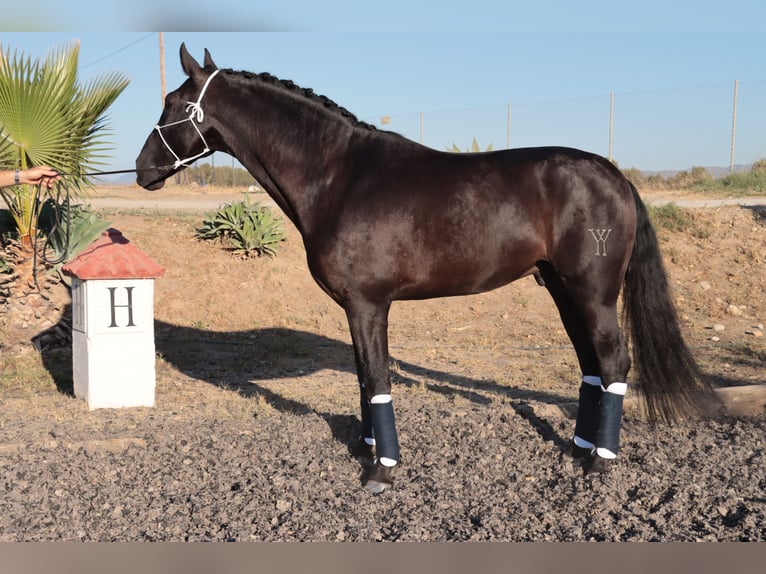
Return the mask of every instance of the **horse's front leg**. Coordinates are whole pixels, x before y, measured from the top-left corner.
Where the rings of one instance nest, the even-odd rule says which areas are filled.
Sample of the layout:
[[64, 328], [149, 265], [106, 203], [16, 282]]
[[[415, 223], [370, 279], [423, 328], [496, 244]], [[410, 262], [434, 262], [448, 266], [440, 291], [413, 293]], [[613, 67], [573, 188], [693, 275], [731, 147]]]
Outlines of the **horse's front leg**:
[[374, 465], [365, 478], [365, 487], [373, 493], [383, 492], [393, 484], [392, 469], [399, 461], [399, 447], [395, 424], [388, 365], [387, 321], [390, 303], [355, 302], [345, 305], [354, 348], [356, 365], [361, 394], [362, 432], [354, 454], [371, 454], [373, 444], [375, 449]]

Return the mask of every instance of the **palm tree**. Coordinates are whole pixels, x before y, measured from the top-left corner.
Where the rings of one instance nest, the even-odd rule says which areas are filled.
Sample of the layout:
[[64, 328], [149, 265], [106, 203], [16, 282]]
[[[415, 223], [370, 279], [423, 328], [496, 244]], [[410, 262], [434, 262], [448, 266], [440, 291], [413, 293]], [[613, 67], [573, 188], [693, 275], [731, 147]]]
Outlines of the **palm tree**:
[[[473, 138], [471, 147], [466, 149], [465, 152], [459, 148], [456, 144], [453, 143], [451, 148], [447, 147], [447, 151], [455, 153], [480, 153], [482, 151], [480, 148], [476, 138]], [[493, 147], [491, 142], [484, 151], [488, 152], [493, 151]]]
[[[121, 74], [116, 72], [101, 75], [82, 86], [78, 81], [79, 42], [51, 51], [43, 60], [36, 60], [14, 51], [0, 49], [0, 169], [24, 169], [30, 166], [46, 164], [65, 174], [64, 182], [75, 198], [92, 183], [86, 174], [102, 164], [109, 147], [104, 135], [108, 133], [105, 112], [127, 86], [129, 81]], [[15, 240], [4, 240], [4, 251], [0, 253], [0, 263], [4, 263], [6, 273], [0, 294], [0, 304], [41, 294], [34, 267], [37, 257], [35, 242], [40, 210], [52, 193], [34, 186], [20, 185], [1, 189], [0, 193], [15, 227]]]

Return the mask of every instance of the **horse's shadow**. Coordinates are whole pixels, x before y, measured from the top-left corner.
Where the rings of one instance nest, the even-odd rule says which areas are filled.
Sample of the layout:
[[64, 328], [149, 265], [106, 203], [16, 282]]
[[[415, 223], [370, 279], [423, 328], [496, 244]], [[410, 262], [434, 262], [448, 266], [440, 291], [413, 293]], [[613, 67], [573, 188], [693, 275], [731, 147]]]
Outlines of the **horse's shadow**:
[[746, 204], [741, 205], [742, 209], [747, 209], [751, 211], [753, 216], [754, 221], [762, 225], [766, 225], [766, 205], [754, 204], [750, 205]]
[[[199, 327], [182, 326], [155, 320], [155, 346], [157, 355], [166, 363], [186, 376], [247, 397], [257, 395], [275, 410], [299, 415], [312, 414], [320, 416], [327, 422], [335, 439], [349, 445], [358, 435], [360, 420], [355, 416], [319, 411], [311, 405], [282, 395], [269, 388], [268, 382], [279, 379], [308, 377], [323, 370], [356, 377], [353, 348], [349, 343], [306, 331], [282, 328], [267, 328], [244, 331], [219, 332]], [[524, 403], [529, 400], [552, 404], [568, 402], [571, 398], [539, 390], [529, 390], [499, 384], [493, 380], [475, 378], [422, 366], [392, 357], [392, 386], [415, 387], [453, 397], [461, 397], [476, 404], [489, 405], [495, 396], [510, 399], [516, 410], [530, 422], [545, 439], [564, 444], [548, 424], [534, 415]], [[73, 373], [71, 363], [71, 341], [68, 347], [62, 344], [55, 348], [41, 350], [42, 360], [60, 392], [73, 397]], [[71, 304], [67, 309], [59, 326], [69, 328], [67, 317], [71, 316]], [[355, 383], [348, 391], [356, 396], [358, 389]]]
[[[281, 395], [267, 387], [267, 382], [276, 379], [308, 377], [320, 371], [332, 371], [356, 377], [353, 348], [348, 343], [310, 332], [283, 328], [268, 328], [234, 332], [214, 332], [200, 328], [182, 326], [155, 321], [155, 343], [158, 354], [176, 369], [188, 376], [245, 396], [258, 395], [274, 409], [295, 414], [315, 414], [325, 419], [337, 440], [350, 444], [358, 437], [359, 421], [358, 417], [318, 411], [309, 405]], [[557, 435], [549, 424], [535, 415], [525, 404], [528, 400], [558, 405], [572, 398], [548, 392], [501, 385], [491, 379], [479, 379], [422, 366], [392, 357], [392, 386], [415, 387], [453, 397], [459, 397], [480, 405], [489, 405], [495, 396], [509, 399], [517, 412], [529, 421], [542, 437], [563, 447], [567, 441]], [[358, 389], [355, 383], [348, 391], [356, 396]]]
[[[310, 332], [283, 328], [270, 328], [233, 332], [218, 332], [155, 321], [155, 343], [158, 354], [176, 369], [193, 378], [249, 396], [254, 393], [268, 395], [268, 390], [257, 382], [277, 378], [299, 378], [326, 370], [355, 375], [353, 348], [348, 343]], [[502, 385], [488, 379], [479, 379], [421, 366], [391, 357], [393, 385], [424, 386], [431, 391], [453, 396], [460, 396], [472, 402], [483, 404], [492, 403], [491, 395], [503, 396], [512, 400], [535, 401], [556, 404], [570, 401], [572, 397], [536, 390], [528, 390]], [[290, 411], [307, 412], [308, 407], [302, 408], [290, 403]]]

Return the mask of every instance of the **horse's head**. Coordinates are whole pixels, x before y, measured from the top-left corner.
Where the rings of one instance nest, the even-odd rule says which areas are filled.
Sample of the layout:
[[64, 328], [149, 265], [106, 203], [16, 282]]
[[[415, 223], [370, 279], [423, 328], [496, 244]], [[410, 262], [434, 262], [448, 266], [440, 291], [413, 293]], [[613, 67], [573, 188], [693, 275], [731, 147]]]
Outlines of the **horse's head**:
[[204, 97], [208, 86], [218, 70], [206, 48], [204, 66], [199, 65], [182, 43], [180, 50], [181, 65], [188, 78], [179, 88], [166, 96], [164, 109], [157, 125], [149, 136], [136, 160], [137, 183], [147, 189], [152, 190], [161, 189], [166, 179], [189, 165], [193, 160], [212, 154], [206, 139], [207, 128], [204, 113]]

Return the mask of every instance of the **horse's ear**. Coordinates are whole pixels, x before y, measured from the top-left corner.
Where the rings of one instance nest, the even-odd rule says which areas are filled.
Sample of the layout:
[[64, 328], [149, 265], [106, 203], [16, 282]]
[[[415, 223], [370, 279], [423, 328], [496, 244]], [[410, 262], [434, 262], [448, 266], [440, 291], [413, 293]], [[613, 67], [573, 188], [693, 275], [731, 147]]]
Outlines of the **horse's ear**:
[[217, 69], [217, 67], [210, 54], [207, 48], [205, 48], [205, 52], [204, 65], [205, 68], [211, 67]]
[[194, 58], [191, 56], [186, 48], [185, 43], [182, 43], [180, 49], [180, 56], [182, 68], [188, 77], [194, 77], [198, 75], [202, 69]]

